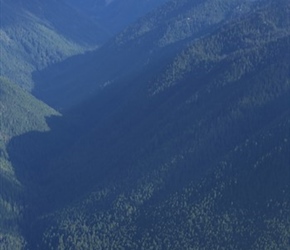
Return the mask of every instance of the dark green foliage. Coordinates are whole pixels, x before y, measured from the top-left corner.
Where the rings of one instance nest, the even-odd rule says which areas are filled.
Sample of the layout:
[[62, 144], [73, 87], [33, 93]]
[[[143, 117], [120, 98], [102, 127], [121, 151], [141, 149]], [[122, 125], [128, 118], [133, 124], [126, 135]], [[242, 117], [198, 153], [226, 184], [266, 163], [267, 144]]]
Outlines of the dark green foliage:
[[[25, 244], [25, 240], [19, 227], [21, 223], [24, 206], [23, 197], [24, 188], [22, 184], [19, 180], [19, 176], [15, 173], [15, 169], [9, 158], [7, 151], [7, 146], [11, 139], [12, 138], [31, 131], [46, 131], [49, 129], [46, 123], [46, 118], [53, 115], [57, 115], [57, 113], [50, 108], [22, 90], [22, 89], [9, 81], [1, 77], [0, 80], [0, 242], [1, 240], [0, 249], [22, 249]], [[26, 147], [30, 147], [30, 145], [26, 145]]]
[[[37, 89], [40, 96], [46, 91], [48, 101], [58, 107], [67, 107], [62, 117], [48, 119], [50, 131], [42, 132], [47, 128], [42, 115], [53, 111], [43, 107], [39, 123], [31, 125], [24, 117], [36, 115], [35, 100], [31, 100], [31, 113], [17, 111], [15, 128], [5, 125], [13, 138], [4, 143], [0, 152], [6, 162], [9, 156], [15, 175], [15, 179], [25, 187], [26, 192], [18, 191], [25, 198], [23, 215], [19, 216], [13, 205], [18, 202], [3, 203], [1, 208], [7, 218], [13, 221], [8, 239], [12, 238], [20, 227], [27, 242], [27, 249], [268, 249], [285, 249], [289, 248], [290, 228], [290, 160], [289, 156], [290, 144], [290, 60], [290, 6], [287, 0], [239, 1], [177, 1], [173, 0], [129, 28], [101, 49], [81, 57], [76, 57], [45, 71], [47, 77], [46, 86], [50, 81], [56, 83], [42, 90]], [[6, 82], [1, 93], [13, 93], [13, 85]], [[20, 95], [17, 99], [24, 103], [30, 103]], [[16, 218], [21, 218], [21, 223], [15, 222]]]
[[[147, 66], [142, 66], [147, 52], [145, 35], [134, 31], [132, 38], [124, 32], [104, 49], [83, 58], [72, 59], [66, 66], [69, 73], [72, 66], [77, 73], [74, 78], [57, 73], [53, 67], [48, 70], [55, 80], [64, 80], [63, 91], [71, 84], [77, 91], [72, 90], [68, 107], [87, 97], [86, 91], [79, 93], [80, 85], [91, 87], [92, 80], [106, 82], [111, 72], [116, 77], [114, 81], [95, 85], [96, 90], [89, 99], [66, 111], [62, 118], [50, 120], [51, 131], [47, 133], [29, 133], [13, 139], [9, 145], [9, 153], [16, 169], [20, 173], [23, 166], [30, 166], [22, 181], [31, 192], [28, 200], [29, 208], [25, 211], [24, 228], [30, 249], [275, 249], [288, 249], [290, 233], [290, 185], [289, 133], [290, 99], [290, 26], [289, 22], [290, 8], [288, 1], [270, 1], [256, 1], [249, 5], [244, 1], [224, 1], [220, 12], [227, 16], [222, 23], [219, 14], [211, 20], [203, 34], [194, 31], [191, 35], [178, 34], [179, 26], [173, 27], [173, 35], [151, 33], [152, 44], [159, 44], [161, 49], [152, 56]], [[179, 12], [179, 18], [191, 5], [193, 13], [210, 11], [206, 6], [215, 6], [213, 1], [203, 2], [173, 1], [158, 11], [171, 18]], [[62, 103], [53, 87], [48, 88], [54, 98], [53, 103]], [[125, 65], [118, 65], [128, 52], [128, 57]], [[101, 55], [108, 58], [101, 62], [94, 58]], [[42, 152], [41, 157], [31, 158], [35, 152]], [[132, 51], [139, 52], [139, 57], [131, 56]], [[26, 144], [33, 145], [28, 149], [22, 150]], [[222, 9], [233, 15], [230, 19]], [[24, 155], [18, 162], [17, 155]], [[78, 59], [84, 68], [79, 68]]]
[[94, 0], [88, 0], [84, 1], [74, 0], [64, 0], [67, 4], [72, 6], [77, 9], [83, 11], [94, 20], [102, 23], [103, 27], [108, 33], [112, 34], [116, 34], [123, 30], [127, 26], [140, 17], [144, 15], [151, 10], [157, 7], [168, 0], [139, 0], [138, 2], [134, 0], [120, 0], [116, 1]]
[[33, 87], [33, 83], [31, 76], [33, 71], [42, 69], [47, 66], [60, 61], [72, 55], [81, 53], [89, 49], [95, 48], [101, 43], [108, 38], [107, 34], [95, 23], [77, 11], [69, 7], [61, 1], [51, 1], [48, 5], [44, 2], [35, 0], [27, 2], [19, 1], [11, 1], [3, 0], [1, 3], [1, 23], [0, 30], [1, 68], [0, 75], [8, 78], [30, 91]]
[[[113, 85], [122, 81], [130, 81], [142, 71], [147, 70], [149, 78], [156, 74], [160, 74], [171, 60], [183, 49], [186, 44], [202, 37], [219, 27], [228, 22], [246, 14], [251, 9], [256, 9], [256, 3], [251, 1], [231, 0], [226, 0], [218, 1], [214, 0], [198, 1], [190, 1], [170, 1], [162, 7], [140, 19], [137, 23], [133, 24], [119, 34], [112, 40], [93, 53], [86, 54], [82, 57], [73, 58], [63, 63], [58, 64], [35, 75], [36, 86], [33, 93], [48, 104], [57, 109], [66, 109], [79, 103], [95, 94], [106, 86]], [[79, 70], [79, 64], [82, 64], [81, 70]], [[71, 84], [75, 88], [68, 88]], [[83, 63], [74, 63], [79, 60]]]
[[31, 77], [32, 72], [43, 69], [48, 66], [61, 61], [75, 54], [81, 54], [86, 51], [97, 48], [116, 33], [143, 14], [160, 4], [166, 0], [152, 1], [142, 3], [134, 1], [117, 1], [113, 5], [105, 6], [105, 3], [101, 4], [101, 8], [93, 9], [96, 4], [88, 0], [77, 3], [73, 1], [51, 1], [47, 3], [43, 1], [36, 0], [32, 0], [28, 2], [19, 1], [1, 0], [1, 17], [0, 30], [1, 68], [0, 75], [6, 77], [19, 84], [26, 89], [33, 90], [33, 81]]

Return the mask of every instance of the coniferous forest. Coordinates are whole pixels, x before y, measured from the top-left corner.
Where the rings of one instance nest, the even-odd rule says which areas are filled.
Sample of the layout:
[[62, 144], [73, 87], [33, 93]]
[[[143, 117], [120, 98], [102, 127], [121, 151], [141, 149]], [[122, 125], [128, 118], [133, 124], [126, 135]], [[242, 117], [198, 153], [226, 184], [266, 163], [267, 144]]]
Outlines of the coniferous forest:
[[286, 250], [290, 248], [290, 2], [286, 0], [161, 0], [134, 1], [130, 0], [70, 0], [48, 1], [0, 0], [0, 232], [0, 250], [43, 250], [110, 249], [114, 250], [205, 249]]

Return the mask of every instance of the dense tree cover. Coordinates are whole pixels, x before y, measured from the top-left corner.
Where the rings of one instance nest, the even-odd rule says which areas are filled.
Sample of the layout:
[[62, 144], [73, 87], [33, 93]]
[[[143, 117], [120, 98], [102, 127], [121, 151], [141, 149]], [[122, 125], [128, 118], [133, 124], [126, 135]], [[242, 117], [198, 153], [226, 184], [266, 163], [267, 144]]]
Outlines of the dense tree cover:
[[31, 77], [33, 71], [42, 69], [51, 64], [63, 60], [69, 56], [81, 53], [89, 49], [94, 48], [103, 42], [108, 38], [107, 34], [87, 17], [79, 12], [71, 8], [61, 1], [50, 1], [48, 5], [44, 2], [35, 0], [31, 1], [11, 1], [3, 0], [1, 3], [0, 44], [1, 54], [1, 76], [5, 76], [30, 91], [33, 87], [33, 83]]
[[183, 0], [181, 1], [170, 1], [162, 8], [160, 8], [133, 25], [120, 34], [117, 38], [117, 42], [122, 43], [126, 42], [129, 40], [140, 39], [147, 33], [155, 35], [158, 39], [154, 40], [155, 46], [166, 46], [188, 38], [197, 38], [218, 26], [226, 21], [233, 19], [246, 14], [251, 8], [255, 8], [256, 4], [251, 1], [230, 0], [210, 1], [189, 1]]
[[92, 19], [102, 23], [103, 29], [107, 31], [110, 34], [115, 34], [123, 30], [127, 26], [131, 23], [151, 10], [159, 6], [169, 0], [139, 0], [138, 2], [134, 0], [119, 0], [115, 1], [97, 0], [88, 0], [84, 1], [76, 0], [65, 0], [66, 3], [70, 5], [79, 10], [83, 10], [86, 14], [92, 18]]
[[[165, 5], [142, 18], [136, 23], [131, 25], [109, 42], [93, 53], [87, 54], [80, 58], [71, 59], [62, 64], [59, 64], [46, 70], [35, 76], [36, 85], [34, 90], [34, 94], [47, 103], [57, 109], [66, 109], [77, 104], [86, 99], [105, 87], [121, 81], [129, 81], [127, 77], [137, 76], [141, 70], [147, 69], [150, 76], [163, 70], [167, 62], [172, 60], [172, 58], [182, 50], [187, 43], [200, 38], [206, 35], [217, 27], [222, 25], [226, 22], [246, 14], [250, 9], [255, 10], [257, 3], [252, 1], [230, 0], [226, 0], [218, 1], [214, 0], [198, 1], [187, 1], [169, 1]], [[80, 64], [75, 61], [82, 60], [82, 70], [79, 70]], [[68, 86], [73, 84], [74, 88], [68, 88]]]
[[[287, 0], [242, 1], [238, 0], [210, 1], [173, 0], [130, 27], [98, 51], [70, 59], [65, 63], [50, 67], [34, 78], [39, 81], [47, 78], [43, 85], [39, 82], [39, 96], [45, 93], [48, 101], [57, 107], [68, 108], [62, 116], [34, 98], [4, 78], [0, 78], [0, 249], [265, 249], [288, 249], [290, 234], [290, 169], [289, 146], [290, 138], [290, 67], [290, 6]], [[67, 49], [70, 45], [65, 45], [60, 51]], [[40, 54], [46, 51], [39, 47]], [[36, 6], [31, 2], [32, 9]]]
[[0, 215], [0, 249], [21, 249], [25, 244], [25, 240], [19, 226], [21, 223], [24, 205], [23, 200], [23, 196], [24, 188], [22, 184], [19, 180], [19, 176], [14, 167], [7, 151], [7, 146], [12, 138], [31, 131], [46, 131], [49, 129], [46, 123], [46, 117], [57, 114], [56, 112], [27, 93], [13, 83], [4, 78], [0, 78]]
[[[252, 64], [260, 64], [260, 67], [265, 66], [272, 60], [276, 60], [273, 57], [278, 50], [287, 50], [287, 41], [281, 49], [276, 44], [277, 39], [282, 38], [288, 33], [284, 30], [290, 25], [290, 21], [287, 10], [281, 12], [279, 8], [279, 3], [273, 5], [271, 11], [268, 10], [268, 6], [257, 11], [246, 19], [239, 20], [224, 26], [214, 32], [214, 35], [188, 45], [174, 60], [172, 64], [168, 66], [164, 74], [160, 76], [154, 83], [155, 87], [151, 89], [153, 95], [179, 82], [179, 80], [190, 74], [190, 77], [199, 78], [204, 74], [210, 74], [213, 70], [217, 84], [226, 84], [222, 82], [229, 82], [237, 80], [246, 72], [257, 70]], [[235, 71], [231, 74], [228, 74], [227, 78], [219, 76], [218, 71], [213, 68], [218, 61], [223, 67], [231, 68]], [[268, 50], [260, 47], [269, 42], [269, 46], [277, 48], [272, 48], [273, 52], [267, 55]]]
[[62, 61], [70, 56], [94, 49], [100, 46], [117, 32], [151, 9], [167, 0], [137, 2], [135, 1], [118, 1], [112, 5], [105, 6], [105, 2], [101, 3], [96, 10], [96, 1], [81, 1], [63, 0], [46, 2], [37, 0], [26, 1], [12, 0], [1, 0], [0, 42], [1, 56], [1, 76], [7, 77], [30, 91], [34, 88], [31, 73], [40, 70], [54, 63]]
[[[77, 94], [87, 97], [87, 93], [79, 93], [79, 86], [87, 83], [80, 81], [95, 81], [97, 90], [89, 99], [65, 112], [63, 118], [50, 120], [51, 131], [44, 133], [28, 133], [12, 139], [9, 144], [8, 151], [15, 169], [21, 173], [22, 166], [30, 166], [21, 180], [30, 192], [27, 200], [28, 208], [24, 210], [23, 228], [29, 249], [218, 249], [288, 249], [290, 236], [289, 199], [290, 161], [289, 157], [290, 93], [290, 49], [290, 6], [287, 0], [262, 0], [240, 5], [242, 1], [224, 1], [222, 7], [234, 16], [222, 22], [219, 14], [203, 35], [196, 31], [190, 36], [179, 33], [178, 23], [168, 22], [167, 33], [154, 32], [149, 36], [153, 44], [159, 44], [162, 49], [150, 59], [149, 66], [144, 66], [144, 60], [147, 56], [147, 40], [145, 35], [132, 32], [136, 37], [126, 37], [126, 31], [105, 49], [89, 55], [89, 60], [81, 59], [82, 68], [75, 59], [73, 69], [79, 71], [67, 80], [65, 76], [50, 79], [61, 80], [78, 91], [71, 90], [72, 99], [79, 100]], [[205, 7], [214, 6], [214, 2], [173, 1], [157, 11], [165, 14], [174, 20], [174, 15], [180, 17], [190, 6], [193, 13], [211, 11]], [[58, 104], [57, 88], [50, 88]], [[144, 52], [134, 56], [130, 54], [145, 47]], [[110, 82], [106, 75], [111, 73], [116, 79]], [[107, 60], [98, 61], [95, 57], [101, 55]], [[127, 65], [118, 66], [122, 58]], [[41, 157], [35, 157], [35, 152], [41, 152]], [[52, 67], [48, 72], [57, 75]], [[100, 69], [108, 69], [103, 76]], [[110, 57], [109, 51], [118, 55]], [[172, 24], [172, 35], [168, 30]], [[170, 57], [166, 52], [172, 50]]]

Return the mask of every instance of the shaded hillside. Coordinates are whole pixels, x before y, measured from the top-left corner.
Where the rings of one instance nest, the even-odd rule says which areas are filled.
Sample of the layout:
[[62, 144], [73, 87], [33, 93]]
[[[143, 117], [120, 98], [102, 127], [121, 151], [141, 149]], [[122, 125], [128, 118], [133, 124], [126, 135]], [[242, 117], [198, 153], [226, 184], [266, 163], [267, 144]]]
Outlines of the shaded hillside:
[[16, 82], [26, 89], [31, 90], [34, 86], [31, 76], [32, 72], [42, 69], [54, 63], [59, 62], [72, 55], [81, 54], [85, 51], [95, 49], [101, 45], [116, 33], [143, 14], [165, 1], [163, 0], [140, 3], [135, 1], [118, 1], [106, 7], [104, 2], [94, 8], [92, 7], [93, 3], [89, 0], [85, 1], [66, 1], [62, 0], [58, 1], [54, 0], [48, 2], [37, 0], [26, 1], [20, 0], [1, 0], [0, 32], [1, 66], [0, 74], [7, 77]]
[[149, 75], [162, 71], [169, 61], [178, 53], [182, 50], [187, 43], [200, 38], [208, 34], [213, 30], [227, 22], [245, 14], [251, 9], [255, 9], [258, 2], [237, 0], [223, 0], [217, 1], [213, 0], [199, 1], [193, 1], [186, 0], [182, 1], [171, 1], [147, 15], [121, 33], [113, 40], [95, 52], [86, 55], [82, 57], [71, 58], [64, 63], [55, 65], [34, 76], [35, 82], [37, 83], [33, 92], [36, 96], [55, 108], [60, 109], [66, 109], [81, 102], [107, 86], [112, 85], [121, 81], [129, 81], [128, 78], [138, 75], [140, 71], [148, 70]]
[[29, 90], [33, 87], [31, 77], [31, 73], [36, 70], [42, 69], [50, 64], [58, 62], [72, 55], [81, 53], [88, 49], [95, 48], [109, 37], [103, 29], [83, 14], [66, 5], [63, 1], [50, 1], [48, 2], [35, 0], [31, 1], [13, 0], [14, 1], [1, 0], [0, 34], [1, 64], [1, 70], [0, 74], [9, 78], [21, 85], [23, 87]]
[[[22, 177], [32, 192], [28, 200], [30, 208], [26, 210], [23, 229], [27, 232], [27, 239], [31, 249], [216, 249], [285, 249], [289, 246], [290, 226], [289, 210], [290, 206], [289, 166], [290, 66], [290, 3], [285, 0], [273, 1], [255, 1], [255, 8], [247, 10], [240, 16], [215, 25], [209, 25], [208, 31], [197, 39], [194, 35], [186, 37], [186, 42], [166, 49], [172, 54], [158, 52], [158, 56], [152, 58], [149, 66], [141, 67], [144, 54], [136, 64], [121, 65], [119, 69], [114, 69], [116, 61], [105, 61], [102, 66], [116, 70], [116, 81], [98, 89], [90, 98], [67, 111], [61, 119], [54, 120], [49, 133], [30, 133], [14, 138], [9, 145], [9, 154], [19, 174], [26, 163], [30, 165], [28, 175]], [[93, 81], [99, 86], [98, 80], [104, 77], [93, 63], [97, 61], [92, 52], [89, 62], [84, 63], [85, 70], [78, 70], [76, 78], [62, 76], [62, 91], [69, 87], [73, 98], [84, 82], [76, 82], [84, 77], [89, 83], [82, 86], [91, 89]], [[25, 145], [31, 145], [31, 138], [40, 143], [37, 147], [48, 161], [41, 159], [37, 161], [31, 157], [35, 152], [33, 146], [23, 154]], [[123, 39], [131, 48], [138, 47], [145, 40], [125, 35]], [[182, 0], [180, 12], [169, 12], [181, 17], [190, 3]], [[165, 33], [156, 33], [151, 44], [158, 44]], [[51, 147], [60, 143], [59, 150], [51, 155]], [[176, 35], [173, 40], [185, 40], [183, 35]], [[196, 12], [201, 5], [193, 5], [191, 11]], [[112, 53], [116, 51], [115, 45], [109, 44], [104, 53], [111, 45]], [[134, 59], [129, 52], [126, 62]], [[128, 50], [121, 50], [120, 55], [127, 55]], [[27, 179], [34, 179], [38, 175], [36, 182], [27, 182]], [[23, 155], [21, 161], [17, 161], [17, 155]], [[168, 6], [178, 3], [172, 0]], [[57, 105], [61, 101], [56, 94]], [[72, 136], [61, 137], [62, 133]], [[227, 1], [234, 5], [236, 1]], [[152, 70], [157, 65], [161, 66]]]
[[21, 230], [19, 227], [21, 223], [24, 206], [23, 199], [23, 194], [25, 187], [19, 180], [6, 148], [12, 137], [18, 136], [31, 131], [48, 131], [48, 127], [46, 123], [46, 118], [53, 115], [57, 115], [57, 113], [50, 108], [22, 90], [17, 86], [6, 79], [0, 77], [0, 184], [0, 211], [1, 215], [0, 220], [0, 249], [23, 249], [26, 240], [24, 238]]

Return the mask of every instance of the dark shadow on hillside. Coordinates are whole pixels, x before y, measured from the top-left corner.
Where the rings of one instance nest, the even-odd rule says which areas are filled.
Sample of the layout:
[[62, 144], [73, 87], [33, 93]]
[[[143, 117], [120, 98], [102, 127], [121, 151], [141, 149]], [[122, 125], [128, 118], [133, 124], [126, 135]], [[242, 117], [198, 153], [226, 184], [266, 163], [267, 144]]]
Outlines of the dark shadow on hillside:
[[45, 181], [46, 181], [49, 161], [61, 153], [73, 140], [74, 129], [72, 124], [70, 127], [66, 124], [63, 117], [47, 117], [47, 122], [51, 130], [47, 132], [40, 132], [34, 131], [12, 138], [7, 148], [10, 160], [14, 166], [16, 174], [21, 183], [26, 187], [28, 197], [32, 194], [37, 195], [42, 190], [38, 187], [44, 185]]
[[[83, 196], [87, 192], [90, 187], [85, 181], [86, 171], [84, 165], [77, 168], [70, 166], [70, 160], [66, 163], [66, 159], [72, 156], [74, 145], [77, 145], [81, 135], [87, 127], [75, 122], [74, 119], [78, 121], [81, 117], [65, 116], [55, 116], [46, 118], [51, 131], [41, 132], [34, 131], [12, 138], [7, 148], [10, 160], [14, 168], [16, 177], [24, 187], [23, 202], [25, 207], [22, 225], [22, 232], [28, 242], [29, 249], [37, 249], [35, 247], [40, 238], [43, 231], [42, 225], [39, 225], [38, 218], [42, 215], [55, 211]], [[93, 177], [96, 183], [105, 177], [99, 171], [98, 176]]]
[[[12, 138], [7, 148], [10, 160], [14, 168], [15, 174], [17, 178], [24, 188], [23, 198], [23, 204], [25, 208], [21, 225], [22, 234], [23, 234], [28, 243], [28, 249], [36, 249], [34, 242], [36, 242], [37, 235], [33, 236], [37, 231], [33, 229], [35, 220], [41, 212], [45, 204], [42, 204], [45, 198], [44, 191], [45, 184], [47, 181], [47, 168], [49, 160], [61, 152], [71, 140], [67, 135], [69, 135], [59, 127], [63, 122], [63, 118], [59, 117], [50, 117], [46, 119], [51, 130], [47, 132], [40, 132], [34, 131]], [[52, 199], [47, 205], [53, 205]], [[64, 138], [61, 141], [60, 138]], [[41, 199], [38, 197], [44, 197]]]
[[87, 62], [90, 62], [96, 52], [91, 51], [83, 54], [73, 56], [68, 58], [63, 61], [53, 64], [40, 71], [33, 72], [32, 76], [34, 84], [34, 89], [32, 90], [32, 94], [52, 107], [58, 110], [63, 110], [63, 103], [67, 103], [70, 104], [74, 99], [76, 93], [71, 93], [73, 92], [72, 83], [81, 81], [83, 76], [83, 80], [85, 81], [86, 72], [78, 74], [76, 73], [81, 72], [79, 67], [83, 65], [82, 69], [86, 70]]
[[38, 98], [57, 110], [66, 110], [78, 104], [99, 92], [102, 89], [106, 86], [120, 82], [120, 79], [124, 79], [142, 69], [144, 69], [144, 62], [146, 62], [149, 48], [131, 47], [131, 44], [122, 47], [121, 49], [111, 41], [101, 48], [95, 51], [88, 52], [84, 54], [71, 57], [62, 62], [50, 66], [41, 71], [33, 72], [33, 79], [35, 86], [32, 93]]
[[10, 142], [7, 149], [18, 179], [25, 186], [27, 203], [33, 210], [32, 214], [35, 213], [39, 214], [48, 212], [71, 202], [83, 195], [95, 185], [108, 179], [112, 181], [119, 178], [123, 173], [118, 173], [119, 165], [126, 166], [127, 159], [130, 155], [129, 146], [123, 140], [124, 135], [132, 124], [130, 119], [125, 123], [126, 116], [134, 115], [137, 119], [142, 116], [134, 106], [127, 113], [124, 107], [128, 106], [128, 97], [131, 93], [123, 86], [115, 87], [113, 92], [109, 90], [103, 92], [92, 100], [88, 100], [78, 107], [66, 112], [63, 116], [55, 116], [47, 118], [47, 123], [50, 129], [48, 132], [30, 132], [13, 138]]
[[[82, 55], [73, 56], [59, 63], [54, 64], [42, 70], [33, 73], [34, 88], [32, 92], [35, 96], [57, 110], [66, 110], [97, 94], [102, 90], [111, 86], [126, 82], [133, 82], [137, 83], [149, 81], [152, 77], [161, 73], [167, 65], [167, 63], [173, 59], [187, 42], [187, 40], [174, 43], [165, 47], [157, 48], [154, 42], [161, 35], [158, 33], [154, 33], [147, 37], [141, 37], [136, 40], [122, 42], [110, 41], [100, 48], [94, 51], [88, 52]], [[139, 78], [142, 73], [142, 79]]]

